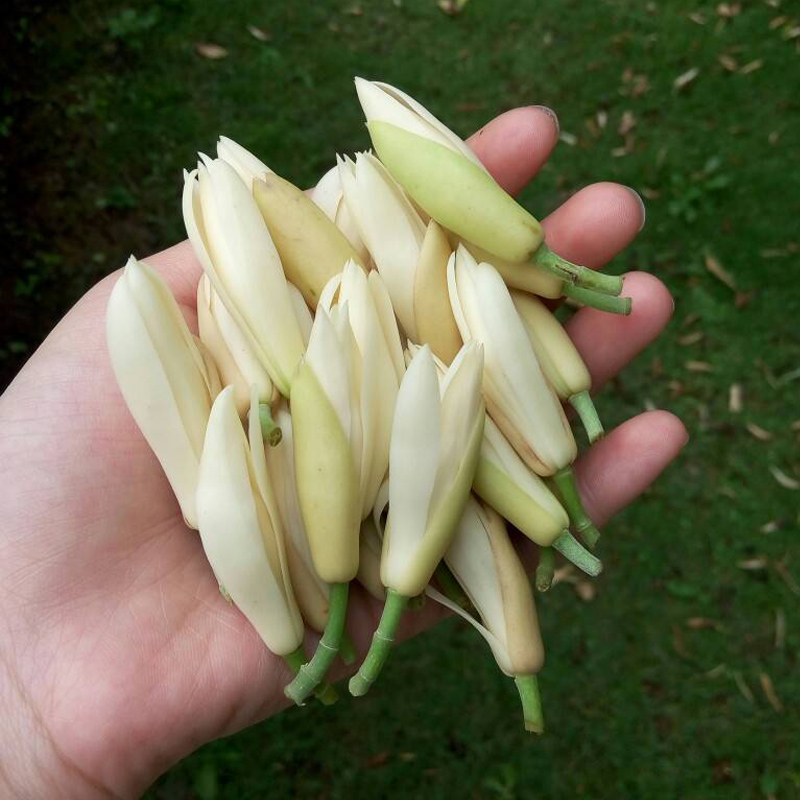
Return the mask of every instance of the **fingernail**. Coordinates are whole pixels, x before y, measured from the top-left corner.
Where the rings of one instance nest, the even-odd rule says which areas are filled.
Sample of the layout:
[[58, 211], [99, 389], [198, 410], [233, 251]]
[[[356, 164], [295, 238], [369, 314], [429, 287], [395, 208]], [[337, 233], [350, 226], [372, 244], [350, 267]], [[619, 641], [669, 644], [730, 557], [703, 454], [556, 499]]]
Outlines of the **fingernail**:
[[532, 107], [541, 111], [548, 115], [551, 119], [555, 127], [557, 135], [560, 131], [560, 124], [557, 116], [555, 112], [550, 108], [546, 106], [542, 105], [536, 105]]
[[639, 204], [641, 209], [641, 222], [639, 228], [637, 232], [641, 232], [645, 225], [646, 221], [646, 209], [645, 205], [641, 196], [637, 191], [630, 187], [626, 187], [631, 194], [635, 197]]

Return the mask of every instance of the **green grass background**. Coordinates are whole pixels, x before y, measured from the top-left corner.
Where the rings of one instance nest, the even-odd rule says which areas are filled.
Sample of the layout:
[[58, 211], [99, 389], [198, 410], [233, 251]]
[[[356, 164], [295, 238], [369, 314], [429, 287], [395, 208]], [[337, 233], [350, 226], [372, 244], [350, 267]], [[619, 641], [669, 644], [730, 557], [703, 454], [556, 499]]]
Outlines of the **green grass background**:
[[[523, 735], [514, 685], [500, 676], [483, 641], [453, 620], [400, 649], [369, 698], [292, 710], [231, 738], [209, 744], [158, 780], [149, 798], [373, 797], [478, 798], [788, 798], [800, 796], [798, 492], [777, 484], [770, 467], [800, 479], [799, 433], [790, 427], [800, 416], [800, 303], [798, 261], [800, 102], [800, 6], [785, 0], [718, 3], [548, 0], [470, 1], [459, 15], [448, 18], [433, 0], [349, 2], [113, 2], [81, 0], [72, 3], [14, 4], [2, 36], [6, 80], [0, 93], [0, 224], [5, 246], [0, 327], [0, 375], [7, 382], [69, 305], [96, 279], [122, 265], [129, 251], [142, 255], [181, 239], [181, 172], [222, 133], [232, 136], [297, 184], [312, 184], [340, 152], [368, 146], [351, 80], [356, 73], [404, 87], [464, 135], [515, 104], [547, 104], [558, 111], [565, 140], [522, 200], [541, 216], [584, 184], [609, 179], [632, 185], [647, 198], [648, 223], [640, 239], [608, 269], [650, 269], [666, 282], [676, 297], [676, 315], [666, 334], [598, 398], [608, 428], [649, 406], [668, 408], [683, 417], [693, 437], [679, 461], [643, 498], [607, 527], [602, 550], [606, 569], [588, 603], [564, 582], [538, 603], [549, 659], [541, 680], [549, 733], [539, 739]], [[739, 296], [707, 270], [709, 254], [732, 275]], [[200, 57], [197, 42], [214, 42], [229, 51], [220, 61]], [[626, 111], [636, 120], [624, 155], [619, 128]], [[742, 385], [743, 410], [729, 411], [729, 386]], [[781, 702], [776, 711], [761, 686], [768, 675]], [[673, 81], [692, 68], [700, 72], [680, 91]], [[750, 423], [772, 435], [764, 442], [746, 430]], [[712, 619], [713, 627], [692, 629], [687, 619]], [[248, 24], [268, 32], [267, 42], [252, 37]], [[705, 362], [710, 372], [692, 371], [686, 362]]]

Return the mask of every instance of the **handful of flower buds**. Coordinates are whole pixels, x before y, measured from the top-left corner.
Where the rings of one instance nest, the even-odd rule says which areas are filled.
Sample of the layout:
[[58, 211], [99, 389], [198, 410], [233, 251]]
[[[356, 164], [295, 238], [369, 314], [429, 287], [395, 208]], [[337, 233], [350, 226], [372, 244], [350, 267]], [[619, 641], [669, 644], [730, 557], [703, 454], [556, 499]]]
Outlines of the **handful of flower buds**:
[[[388, 657], [402, 615], [427, 595], [468, 619], [486, 639], [502, 671], [517, 681], [528, 731], [543, 732], [537, 676], [545, 657], [529, 578], [508, 534], [506, 520], [540, 547], [537, 588], [551, 585], [555, 551], [591, 576], [602, 567], [594, 553], [599, 534], [582, 507], [571, 468], [578, 449], [561, 402], [574, 406], [592, 442], [604, 432], [589, 395], [590, 377], [576, 349], [541, 299], [567, 298], [611, 312], [630, 313], [630, 299], [619, 297], [623, 281], [566, 261], [548, 248], [541, 225], [496, 183], [465, 143], [413, 99], [389, 85], [355, 79], [375, 151], [342, 157], [307, 195], [232, 140], [221, 137], [215, 159], [201, 154], [197, 168], [184, 174], [183, 215], [190, 242], [204, 270], [197, 292], [198, 338], [191, 333], [168, 287], [154, 270], [132, 256], [109, 298], [107, 344], [121, 393], [174, 491], [187, 525], [196, 529], [224, 598], [240, 608], [271, 652], [284, 658], [295, 674], [285, 693], [299, 705], [312, 694], [327, 704], [337, 697], [324, 678], [338, 655], [348, 664], [356, 657], [346, 629], [349, 586], [355, 579], [386, 605], [369, 650], [349, 685], [352, 695], [366, 694]], [[306, 625], [322, 635], [310, 659], [302, 645]]]

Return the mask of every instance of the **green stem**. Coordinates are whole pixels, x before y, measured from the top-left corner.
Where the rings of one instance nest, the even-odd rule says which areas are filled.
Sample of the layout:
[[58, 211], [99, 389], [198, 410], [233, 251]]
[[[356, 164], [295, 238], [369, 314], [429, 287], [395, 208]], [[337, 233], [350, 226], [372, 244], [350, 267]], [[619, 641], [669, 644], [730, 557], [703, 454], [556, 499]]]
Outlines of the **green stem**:
[[630, 297], [613, 296], [587, 288], [564, 282], [563, 287], [563, 295], [572, 299], [585, 306], [608, 312], [628, 316], [632, 311], [632, 302]]
[[[323, 682], [318, 685], [314, 692], [316, 698], [324, 705], [331, 705], [338, 700], [338, 694], [333, 686]], [[306, 660], [306, 655], [302, 645], [294, 651], [284, 657], [284, 661], [295, 675], [299, 672]]]
[[532, 262], [567, 282], [605, 294], [615, 296], [619, 295], [622, 289], [623, 281], [622, 276], [611, 276], [568, 261], [551, 250], [546, 244], [542, 243], [533, 255]]
[[539, 552], [539, 561], [535, 573], [535, 581], [536, 589], [541, 592], [548, 591], [551, 587], [554, 574], [555, 562], [555, 555], [552, 547], [540, 547]]
[[310, 662], [303, 664], [295, 678], [285, 689], [285, 695], [300, 706], [322, 680], [338, 654], [344, 631], [348, 601], [349, 583], [333, 583], [330, 590], [328, 619], [320, 642]]
[[525, 730], [541, 735], [544, 731], [544, 721], [537, 677], [533, 675], [517, 675], [515, 681], [522, 704]]
[[357, 653], [352, 639], [346, 629], [343, 633], [339, 650], [339, 656], [342, 662], [346, 665], [350, 665], [354, 663], [357, 657]]
[[569, 561], [585, 573], [593, 577], [599, 575], [602, 571], [602, 562], [595, 556], [584, 548], [572, 535], [567, 529], [553, 542], [552, 548], [558, 551]]
[[578, 414], [585, 429], [590, 443], [594, 443], [598, 439], [604, 435], [604, 429], [588, 391], [585, 390], [574, 394], [569, 397], [568, 401]]
[[350, 693], [355, 696], [361, 696], [367, 693], [372, 684], [377, 678], [390, 653], [401, 618], [409, 598], [388, 588], [386, 600], [378, 627], [374, 634], [370, 648], [356, 675], [352, 677], [349, 683]]
[[566, 466], [551, 477], [561, 496], [562, 501], [570, 519], [578, 534], [589, 549], [594, 550], [600, 535], [599, 531], [588, 517], [578, 493], [573, 472], [571, 466]]
[[454, 603], [469, 613], [474, 610], [471, 601], [445, 562], [441, 561], [435, 571], [433, 577], [444, 595]]
[[259, 417], [263, 440], [267, 444], [273, 447], [278, 445], [282, 439], [282, 433], [281, 429], [273, 420], [270, 406], [266, 403], [259, 403]]

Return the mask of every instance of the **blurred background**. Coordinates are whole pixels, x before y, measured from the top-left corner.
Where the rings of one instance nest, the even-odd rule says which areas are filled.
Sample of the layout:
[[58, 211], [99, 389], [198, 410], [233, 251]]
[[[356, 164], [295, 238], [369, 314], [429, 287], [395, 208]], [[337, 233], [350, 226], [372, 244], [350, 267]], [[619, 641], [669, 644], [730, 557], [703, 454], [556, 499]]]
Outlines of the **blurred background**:
[[2, 40], [0, 227], [5, 255], [0, 278], [0, 388], [4, 387], [70, 305], [96, 280], [121, 266], [130, 252], [143, 256], [184, 238], [180, 211], [181, 173], [222, 134], [235, 138], [296, 184], [311, 185], [333, 163], [334, 153], [366, 148], [368, 141], [351, 82], [355, 73], [403, 87], [464, 136], [516, 104], [547, 104], [561, 117], [561, 145], [522, 200], [540, 218], [587, 182], [612, 179], [632, 186], [644, 196], [649, 216], [641, 238], [607, 269], [650, 269], [666, 282], [676, 297], [676, 314], [665, 336], [599, 396], [598, 406], [607, 428], [646, 408], [668, 408], [683, 417], [693, 437], [679, 461], [642, 499], [607, 527], [603, 547], [605, 574], [590, 584], [569, 571], [538, 604], [549, 660], [540, 678], [549, 732], [541, 739], [524, 735], [514, 685], [499, 674], [484, 641], [455, 619], [400, 649], [368, 698], [292, 710], [239, 735], [210, 744], [170, 771], [150, 790], [149, 798], [362, 797], [486, 798], [575, 797], [787, 798], [800, 796], [800, 670], [800, 557], [797, 546], [800, 518], [800, 232], [800, 5], [784, 0], [721, 3], [546, 0], [267, 2], [232, 0], [137, 2], [7, 3]]

